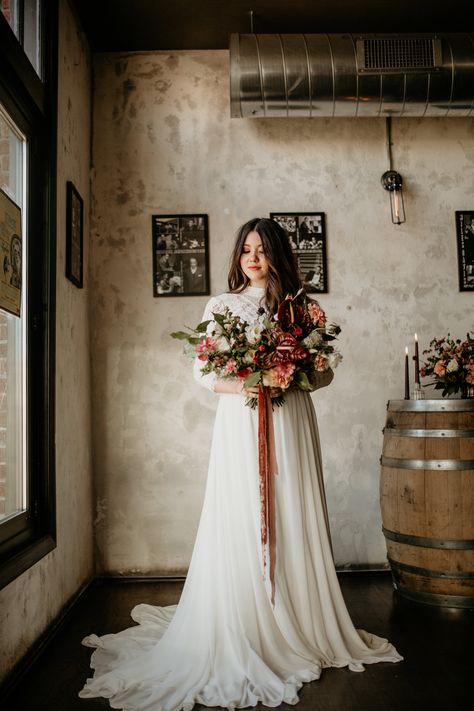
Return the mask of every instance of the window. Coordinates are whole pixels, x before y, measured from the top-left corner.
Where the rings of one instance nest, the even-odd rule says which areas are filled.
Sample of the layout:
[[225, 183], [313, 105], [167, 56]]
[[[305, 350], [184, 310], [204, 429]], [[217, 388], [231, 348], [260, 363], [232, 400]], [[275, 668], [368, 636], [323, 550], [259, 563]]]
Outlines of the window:
[[[25, 320], [23, 307], [19, 317], [0, 309], [0, 522], [25, 510], [27, 500], [24, 456], [26, 451], [25, 442], [25, 368]], [[15, 205], [19, 207], [23, 216], [21, 235], [25, 234], [24, 220], [26, 211], [24, 184], [25, 166], [25, 138], [11, 119], [3, 106], [0, 103], [0, 175], [1, 205], [10, 205], [16, 213]], [[23, 273], [25, 261], [25, 247], [27, 243], [24, 239], [22, 245], [20, 282], [23, 290], [22, 300], [24, 305], [26, 299], [25, 288], [27, 281]], [[12, 271], [11, 267], [3, 270], [7, 274]], [[0, 220], [4, 218], [2, 209]], [[3, 252], [3, 235], [1, 235]], [[10, 264], [14, 261], [10, 256]]]
[[35, 70], [40, 77], [42, 76], [42, 49], [41, 4], [40, 0], [0, 0], [0, 9], [22, 47]]
[[[55, 177], [57, 54], [57, 1], [49, 1], [42, 6], [38, 0], [0, 0], [0, 208], [0, 228], [8, 207], [21, 223], [21, 237], [15, 242], [0, 238], [2, 275], [11, 274], [9, 283], [21, 288], [20, 315], [14, 315], [15, 309], [0, 308], [0, 588], [14, 579], [55, 547], [54, 423], [55, 227]], [[41, 23], [48, 30], [44, 36], [41, 32]]]

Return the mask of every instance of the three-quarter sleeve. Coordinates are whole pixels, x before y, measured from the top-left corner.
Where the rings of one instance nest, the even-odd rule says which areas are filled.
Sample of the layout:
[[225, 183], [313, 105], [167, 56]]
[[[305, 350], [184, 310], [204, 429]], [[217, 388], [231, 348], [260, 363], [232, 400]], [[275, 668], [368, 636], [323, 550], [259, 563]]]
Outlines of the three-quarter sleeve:
[[[213, 373], [202, 374], [202, 370], [205, 365], [205, 362], [196, 357], [194, 360], [193, 371], [193, 375], [198, 384], [214, 392], [217, 375]], [[217, 297], [211, 297], [206, 306], [202, 317], [201, 322], [209, 320], [213, 322], [213, 312], [223, 312], [223, 306]], [[211, 332], [213, 328], [213, 324], [209, 324], [208, 332]]]
[[314, 391], [327, 386], [331, 383], [334, 377], [334, 371], [329, 367], [326, 371], [315, 371], [311, 372], [310, 383], [312, 387], [311, 390], [313, 393]]

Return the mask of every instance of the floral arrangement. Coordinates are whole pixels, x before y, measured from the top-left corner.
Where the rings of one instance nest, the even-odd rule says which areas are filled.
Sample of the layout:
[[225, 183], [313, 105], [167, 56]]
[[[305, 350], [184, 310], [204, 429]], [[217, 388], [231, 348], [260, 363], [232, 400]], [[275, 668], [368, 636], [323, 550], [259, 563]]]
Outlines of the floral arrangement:
[[419, 374], [423, 377], [433, 377], [434, 381], [427, 385], [434, 385], [436, 389], [443, 389], [442, 396], [444, 397], [448, 395], [466, 391], [469, 386], [474, 386], [474, 337], [468, 333], [464, 341], [451, 339], [449, 332], [447, 337], [431, 340], [429, 349], [423, 351], [423, 355], [427, 356], [426, 362], [422, 366]]
[[[303, 390], [312, 390], [318, 373], [336, 367], [343, 358], [331, 343], [340, 332], [340, 327], [335, 324], [327, 325], [325, 313], [317, 303], [312, 301], [296, 303], [301, 291], [294, 297], [289, 296], [282, 301], [275, 317], [268, 317], [262, 308], [256, 322], [250, 323], [235, 315], [227, 308], [221, 313], [213, 313], [214, 320], [202, 322], [194, 329], [172, 333], [172, 337], [186, 341], [186, 352], [204, 362], [201, 374], [214, 373], [221, 378], [243, 378], [245, 388], [260, 385], [284, 391], [291, 387], [297, 387]], [[283, 394], [271, 398], [274, 404], [281, 405], [284, 400]], [[252, 407], [257, 406], [257, 398], [248, 398], [246, 403]]]

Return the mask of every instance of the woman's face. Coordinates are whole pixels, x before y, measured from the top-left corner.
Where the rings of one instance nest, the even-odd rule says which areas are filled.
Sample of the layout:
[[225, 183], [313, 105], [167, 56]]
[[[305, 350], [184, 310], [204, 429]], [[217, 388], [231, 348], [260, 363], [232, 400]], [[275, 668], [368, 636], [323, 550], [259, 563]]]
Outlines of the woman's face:
[[249, 278], [251, 286], [258, 287], [265, 287], [267, 279], [269, 264], [265, 255], [260, 235], [256, 231], [252, 231], [247, 234], [240, 258], [240, 266], [245, 275]]

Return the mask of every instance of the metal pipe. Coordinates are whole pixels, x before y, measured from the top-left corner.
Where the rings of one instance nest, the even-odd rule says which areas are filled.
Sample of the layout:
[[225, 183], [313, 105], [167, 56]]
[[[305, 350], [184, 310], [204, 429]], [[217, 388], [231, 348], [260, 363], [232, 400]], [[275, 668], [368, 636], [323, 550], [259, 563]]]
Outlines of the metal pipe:
[[231, 34], [230, 49], [231, 92], [231, 116], [236, 117], [325, 117], [329, 116], [366, 117], [381, 116], [392, 117], [474, 116], [474, 33], [459, 33], [384, 35], [327, 34], [250, 34]]

